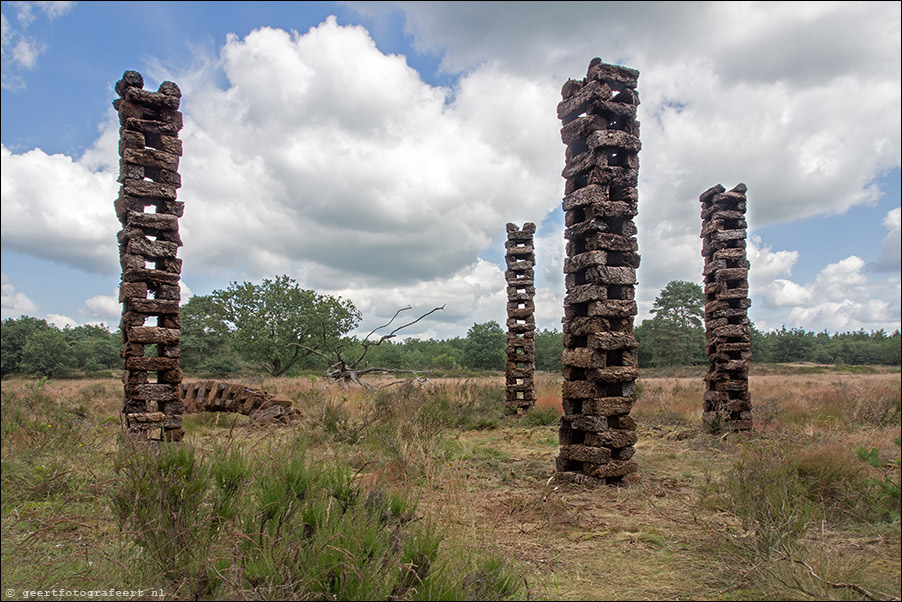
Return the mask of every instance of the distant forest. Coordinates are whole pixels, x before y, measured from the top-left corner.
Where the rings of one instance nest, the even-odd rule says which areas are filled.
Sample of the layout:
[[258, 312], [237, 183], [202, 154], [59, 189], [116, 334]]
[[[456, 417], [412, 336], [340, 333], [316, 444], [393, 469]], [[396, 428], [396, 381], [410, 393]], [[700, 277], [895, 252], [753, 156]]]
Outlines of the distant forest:
[[[122, 367], [120, 334], [99, 325], [60, 329], [38, 318], [21, 317], [2, 321], [2, 377], [15, 374], [54, 377], [105, 375]], [[900, 365], [902, 348], [901, 332], [863, 331], [834, 334], [809, 332], [802, 329], [784, 329], [763, 333], [752, 327], [752, 363], [813, 362], [823, 364], [865, 365], [869, 364]], [[408, 339], [396, 342], [389, 340], [370, 350], [367, 356], [368, 364], [390, 368], [448, 372], [461, 371], [504, 370], [506, 361], [506, 334], [496, 321], [473, 325], [467, 336], [443, 340]], [[252, 362], [237, 349], [229, 332], [214, 332], [195, 327], [183, 318], [181, 367], [187, 373], [223, 376], [267, 371]], [[698, 365], [705, 364], [703, 328], [682, 331], [678, 345], [659, 336], [653, 319], [645, 321], [634, 329], [640, 344], [638, 358], [640, 367]], [[544, 371], [559, 371], [564, 336], [556, 330], [538, 330], [535, 339], [536, 369]], [[288, 376], [324, 370], [328, 361], [320, 356], [311, 353], [284, 374]], [[360, 342], [347, 336], [342, 342], [350, 352]]]
[[[221, 376], [258, 373], [277, 377], [322, 371], [339, 359], [350, 361], [363, 355], [365, 341], [349, 334], [360, 324], [360, 313], [349, 300], [305, 290], [287, 275], [259, 283], [233, 283], [206, 296], [193, 296], [180, 310], [180, 366], [185, 373]], [[97, 375], [122, 368], [122, 336], [102, 326], [81, 326], [62, 330], [38, 318], [24, 316], [2, 321], [2, 377], [13, 374], [54, 377]], [[366, 365], [389, 369], [451, 372], [505, 370], [507, 333], [497, 322], [474, 323], [465, 336], [445, 340], [395, 339], [392, 332], [401, 333], [410, 320], [402, 320], [368, 338], [368, 342], [383, 341], [365, 352]], [[635, 326], [639, 368], [705, 365], [704, 292], [696, 282], [671, 281], [658, 295], [651, 310], [652, 317]], [[799, 328], [761, 332], [750, 324], [752, 363], [812, 362], [822, 364], [868, 365], [899, 365], [902, 342], [899, 331], [851, 332], [835, 334], [809, 332]], [[535, 332], [535, 360], [538, 371], [560, 371], [564, 337], [561, 332], [546, 329]], [[153, 346], [144, 354], [155, 355]]]

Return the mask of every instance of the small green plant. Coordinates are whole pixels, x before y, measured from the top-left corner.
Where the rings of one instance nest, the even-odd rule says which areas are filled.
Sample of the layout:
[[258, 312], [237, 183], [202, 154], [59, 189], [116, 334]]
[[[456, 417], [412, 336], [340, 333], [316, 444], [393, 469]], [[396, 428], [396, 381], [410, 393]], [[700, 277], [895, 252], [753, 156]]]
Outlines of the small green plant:
[[[881, 478], [873, 478], [868, 481], [876, 506], [882, 511], [883, 517], [894, 522], [900, 520], [900, 508], [902, 508], [902, 488], [900, 488], [900, 467], [902, 467], [902, 456], [886, 464], [880, 459], [878, 450], [875, 446], [868, 449], [859, 446], [855, 451], [861, 460], [882, 472]], [[898, 436], [893, 439], [897, 446], [902, 445], [902, 439]]]
[[235, 517], [241, 508], [240, 501], [249, 478], [252, 474], [253, 468], [245, 455], [235, 450], [223, 450], [215, 453], [210, 466], [210, 474], [212, 478], [212, 518], [211, 529], [217, 529]]
[[856, 462], [852, 453], [845, 444], [834, 442], [821, 444], [811, 444], [791, 455], [788, 459], [804, 487], [806, 497], [814, 504], [824, 519], [833, 522], [846, 520], [869, 521], [873, 514], [872, 506], [862, 492], [868, 490], [867, 477]]
[[44, 394], [44, 390], [50, 382], [50, 380], [47, 376], [44, 376], [27, 385], [27, 387], [33, 394]]

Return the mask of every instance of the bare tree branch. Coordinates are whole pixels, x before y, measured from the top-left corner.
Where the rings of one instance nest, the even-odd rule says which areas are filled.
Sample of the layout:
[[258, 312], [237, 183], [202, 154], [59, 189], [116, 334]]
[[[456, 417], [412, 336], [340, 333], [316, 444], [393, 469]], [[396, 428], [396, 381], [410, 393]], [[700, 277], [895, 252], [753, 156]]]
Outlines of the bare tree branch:
[[387, 327], [393, 322], [402, 311], [406, 311], [411, 309], [411, 305], [408, 306], [397, 310], [391, 320], [387, 323], [381, 326], [374, 328], [364, 339], [364, 341], [368, 340], [370, 336], [372, 336], [377, 331]]
[[378, 346], [384, 342], [395, 337], [398, 332], [418, 322], [431, 314], [444, 309], [444, 305], [432, 309], [412, 321], [397, 327], [393, 330], [374, 341], [369, 338], [380, 330], [389, 327], [403, 311], [411, 310], [410, 306], [397, 310], [393, 317], [386, 324], [376, 327], [361, 342], [363, 346], [363, 351], [356, 359], [349, 363], [341, 355], [341, 346], [330, 346], [327, 339], [325, 322], [323, 326], [323, 345], [328, 354], [299, 343], [290, 343], [298, 346], [329, 360], [331, 364], [327, 370], [328, 377], [334, 381], [349, 382], [361, 387], [374, 388], [360, 377], [366, 374], [377, 372], [392, 374], [413, 374], [411, 379], [419, 383], [422, 379], [415, 370], [402, 370], [379, 367], [364, 367], [360, 366], [371, 347]]
[[401, 312], [411, 309], [410, 304], [407, 307], [397, 310], [391, 320], [387, 323], [381, 326], [376, 327], [369, 333], [366, 336], [361, 342], [363, 346], [363, 351], [359, 357], [353, 362], [353, 365], [358, 365], [366, 356], [371, 346], [379, 346], [385, 339], [385, 337], [381, 338], [375, 343], [369, 341], [369, 337], [373, 335], [376, 332], [391, 325]]
[[351, 365], [358, 366], [363, 360], [371, 347], [380, 345], [387, 340], [394, 338], [397, 332], [416, 323], [431, 314], [437, 311], [443, 310], [444, 306], [434, 308], [411, 322], [398, 327], [389, 333], [380, 337], [377, 341], [370, 341], [369, 338], [376, 332], [391, 325], [402, 311], [406, 311], [412, 308], [408, 305], [407, 307], [397, 310], [391, 320], [384, 325], [377, 327], [366, 336], [362, 342], [364, 348], [361, 354]]
[[435, 312], [439, 311], [444, 309], [444, 304], [443, 306], [437, 307], [422, 315], [415, 320], [399, 327], [392, 331], [389, 335], [385, 335], [381, 340], [394, 337], [397, 332], [402, 329], [412, 325], [416, 323]]

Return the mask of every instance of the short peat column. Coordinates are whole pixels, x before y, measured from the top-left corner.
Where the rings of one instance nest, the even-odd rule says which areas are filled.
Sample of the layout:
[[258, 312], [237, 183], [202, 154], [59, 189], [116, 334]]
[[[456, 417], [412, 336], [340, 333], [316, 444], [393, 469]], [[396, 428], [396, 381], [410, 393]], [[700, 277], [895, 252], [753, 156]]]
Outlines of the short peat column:
[[523, 412], [535, 405], [534, 373], [535, 369], [535, 336], [534, 273], [535, 259], [533, 238], [536, 228], [534, 223], [525, 223], [522, 230], [512, 223], [506, 225], [507, 235], [506, 249], [507, 317], [507, 343], [506, 386], [505, 407]]
[[719, 184], [700, 195], [702, 225], [701, 236], [703, 240], [706, 346], [708, 361], [703, 413], [703, 423], [713, 431], [727, 430], [738, 431], [752, 429], [751, 398], [748, 384], [749, 364], [751, 356], [750, 329], [747, 311], [750, 306], [748, 276], [749, 265], [746, 252], [746, 185], [740, 184], [728, 192]]

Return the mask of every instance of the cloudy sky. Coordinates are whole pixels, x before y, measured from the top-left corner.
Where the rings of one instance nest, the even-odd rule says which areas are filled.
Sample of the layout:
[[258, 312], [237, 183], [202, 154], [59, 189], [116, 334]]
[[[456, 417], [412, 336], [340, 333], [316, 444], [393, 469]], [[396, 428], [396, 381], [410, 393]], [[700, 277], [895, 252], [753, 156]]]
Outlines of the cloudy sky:
[[638, 320], [645, 318], [657, 293], [671, 280], [701, 281], [699, 194], [714, 185], [748, 185], [752, 320], [762, 330], [782, 327], [832, 331], [900, 329], [900, 39], [900, 2], [343, 2], [2, 2], [2, 317], [41, 316], [61, 326], [91, 323], [119, 324], [116, 199], [118, 129], [113, 87], [126, 69], [142, 72], [148, 90], [169, 79], [182, 88], [184, 158], [181, 162], [183, 299], [241, 282], [288, 274], [305, 287], [351, 299], [362, 312], [366, 331], [409, 304], [415, 313], [446, 305], [408, 332], [440, 338], [463, 336], [473, 323], [505, 319], [503, 248], [506, 222], [537, 222], [537, 323], [540, 328], [560, 328], [562, 298], [564, 151], [555, 110], [565, 80], [583, 77], [593, 56], [640, 70], [641, 120]]

